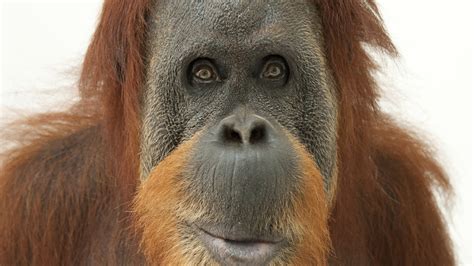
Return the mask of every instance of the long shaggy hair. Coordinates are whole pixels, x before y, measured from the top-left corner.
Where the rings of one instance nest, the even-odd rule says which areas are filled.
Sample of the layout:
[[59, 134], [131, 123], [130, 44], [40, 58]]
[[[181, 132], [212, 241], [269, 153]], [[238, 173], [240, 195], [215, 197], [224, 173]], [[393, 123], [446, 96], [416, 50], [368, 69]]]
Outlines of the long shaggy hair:
[[[66, 112], [46, 114], [34, 117], [11, 128], [17, 137], [15, 148], [4, 153], [0, 175], [0, 265], [33, 265], [80, 264], [86, 255], [92, 263], [113, 263], [120, 260], [130, 263], [143, 263], [141, 252], [153, 259], [160, 256], [140, 245], [135, 236], [135, 223], [143, 229], [161, 224], [147, 224], [146, 218], [150, 211], [143, 197], [153, 189], [153, 181], [148, 188], [142, 187], [135, 202], [143, 217], [137, 222], [131, 218], [132, 201], [138, 186], [140, 113], [140, 91], [143, 81], [147, 20], [152, 0], [123, 1], [117, 0], [106, 0], [99, 23], [84, 61], [79, 86], [82, 101]], [[320, 11], [325, 39], [325, 53], [336, 84], [339, 109], [337, 190], [326, 228], [314, 228], [308, 234], [328, 232], [328, 240], [320, 239], [325, 246], [317, 253], [310, 242], [301, 247], [302, 254], [317, 254], [314, 260], [321, 264], [327, 263], [321, 256], [329, 257], [328, 264], [343, 265], [454, 265], [454, 259], [449, 238], [434, 195], [436, 189], [448, 195], [451, 189], [445, 172], [433, 158], [432, 151], [409, 130], [403, 128], [381, 111], [378, 105], [379, 90], [373, 76], [378, 67], [367, 52], [368, 47], [393, 57], [398, 54], [386, 33], [374, 0], [314, 0]], [[163, 245], [176, 243], [173, 232], [169, 232]], [[169, 195], [161, 191], [164, 202], [171, 202], [176, 195]], [[169, 179], [155, 182], [174, 182], [171, 175]], [[295, 264], [306, 263], [301, 256]], [[177, 157], [184, 148], [173, 152]], [[184, 163], [177, 159], [173, 163]]]

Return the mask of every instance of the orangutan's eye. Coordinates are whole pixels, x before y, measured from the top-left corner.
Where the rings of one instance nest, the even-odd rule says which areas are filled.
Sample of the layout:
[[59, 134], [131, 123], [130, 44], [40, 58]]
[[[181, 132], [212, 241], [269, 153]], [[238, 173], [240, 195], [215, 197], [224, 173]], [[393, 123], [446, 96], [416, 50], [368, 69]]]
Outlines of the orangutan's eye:
[[288, 68], [285, 59], [279, 56], [271, 56], [264, 59], [264, 64], [261, 73], [260, 78], [269, 80], [276, 81], [286, 80], [288, 76]]
[[215, 82], [220, 81], [220, 79], [215, 67], [212, 61], [208, 59], [199, 59], [195, 61], [194, 61], [191, 66], [191, 79], [192, 83], [197, 83], [206, 84]]

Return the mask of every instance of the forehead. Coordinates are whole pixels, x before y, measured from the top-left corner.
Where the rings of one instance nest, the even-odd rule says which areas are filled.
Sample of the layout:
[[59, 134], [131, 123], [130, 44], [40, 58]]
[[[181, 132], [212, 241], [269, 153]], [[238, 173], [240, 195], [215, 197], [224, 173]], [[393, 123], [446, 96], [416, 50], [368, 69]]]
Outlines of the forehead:
[[274, 41], [278, 39], [296, 42], [315, 38], [318, 33], [318, 21], [316, 7], [310, 0], [166, 0], [157, 2], [153, 11], [153, 18], [154, 24], [152, 32], [159, 38], [175, 45], [190, 44], [200, 44], [207, 43], [211, 45], [216, 43], [223, 44], [228, 47], [232, 45], [243, 47], [257, 40], [265, 42], [265, 39]]
[[234, 35], [249, 35], [260, 29], [276, 23], [285, 21], [286, 23], [295, 24], [303, 20], [308, 19], [311, 14], [310, 4], [306, 1], [298, 0], [292, 0], [288, 1], [280, 0], [179, 0], [169, 1], [163, 2], [163, 8], [167, 9], [169, 14], [180, 20], [192, 28], [203, 27], [216, 33], [225, 35], [229, 34]]

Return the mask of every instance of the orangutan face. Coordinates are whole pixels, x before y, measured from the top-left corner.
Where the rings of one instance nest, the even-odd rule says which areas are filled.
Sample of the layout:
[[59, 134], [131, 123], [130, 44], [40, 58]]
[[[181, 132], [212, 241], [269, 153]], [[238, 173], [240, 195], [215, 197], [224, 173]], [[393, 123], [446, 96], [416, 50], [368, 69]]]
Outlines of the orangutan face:
[[[334, 87], [322, 52], [324, 45], [317, 8], [311, 1], [216, 1], [160, 1], [154, 6], [150, 23], [146, 84], [143, 95], [141, 150], [141, 175], [143, 188], [153, 199], [153, 194], [168, 193], [169, 204], [144, 202], [150, 215], [167, 216], [171, 225], [161, 230], [172, 230], [179, 244], [166, 252], [180, 254], [187, 263], [209, 262], [228, 264], [275, 264], [298, 260], [297, 246], [306, 241], [323, 241], [325, 229], [321, 228], [320, 235], [304, 236], [304, 228], [314, 222], [324, 228], [327, 216], [327, 206], [335, 184], [337, 109]], [[159, 238], [160, 228], [149, 228], [150, 232]]]

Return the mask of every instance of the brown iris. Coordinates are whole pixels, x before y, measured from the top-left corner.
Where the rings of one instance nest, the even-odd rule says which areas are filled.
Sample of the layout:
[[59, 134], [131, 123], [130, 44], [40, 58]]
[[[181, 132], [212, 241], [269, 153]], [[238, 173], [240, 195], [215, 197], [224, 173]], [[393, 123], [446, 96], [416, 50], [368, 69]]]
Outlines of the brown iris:
[[194, 82], [201, 83], [211, 83], [217, 81], [219, 81], [219, 77], [215, 68], [213, 64], [210, 60], [204, 59], [200, 59], [193, 64], [192, 69], [192, 77]]

